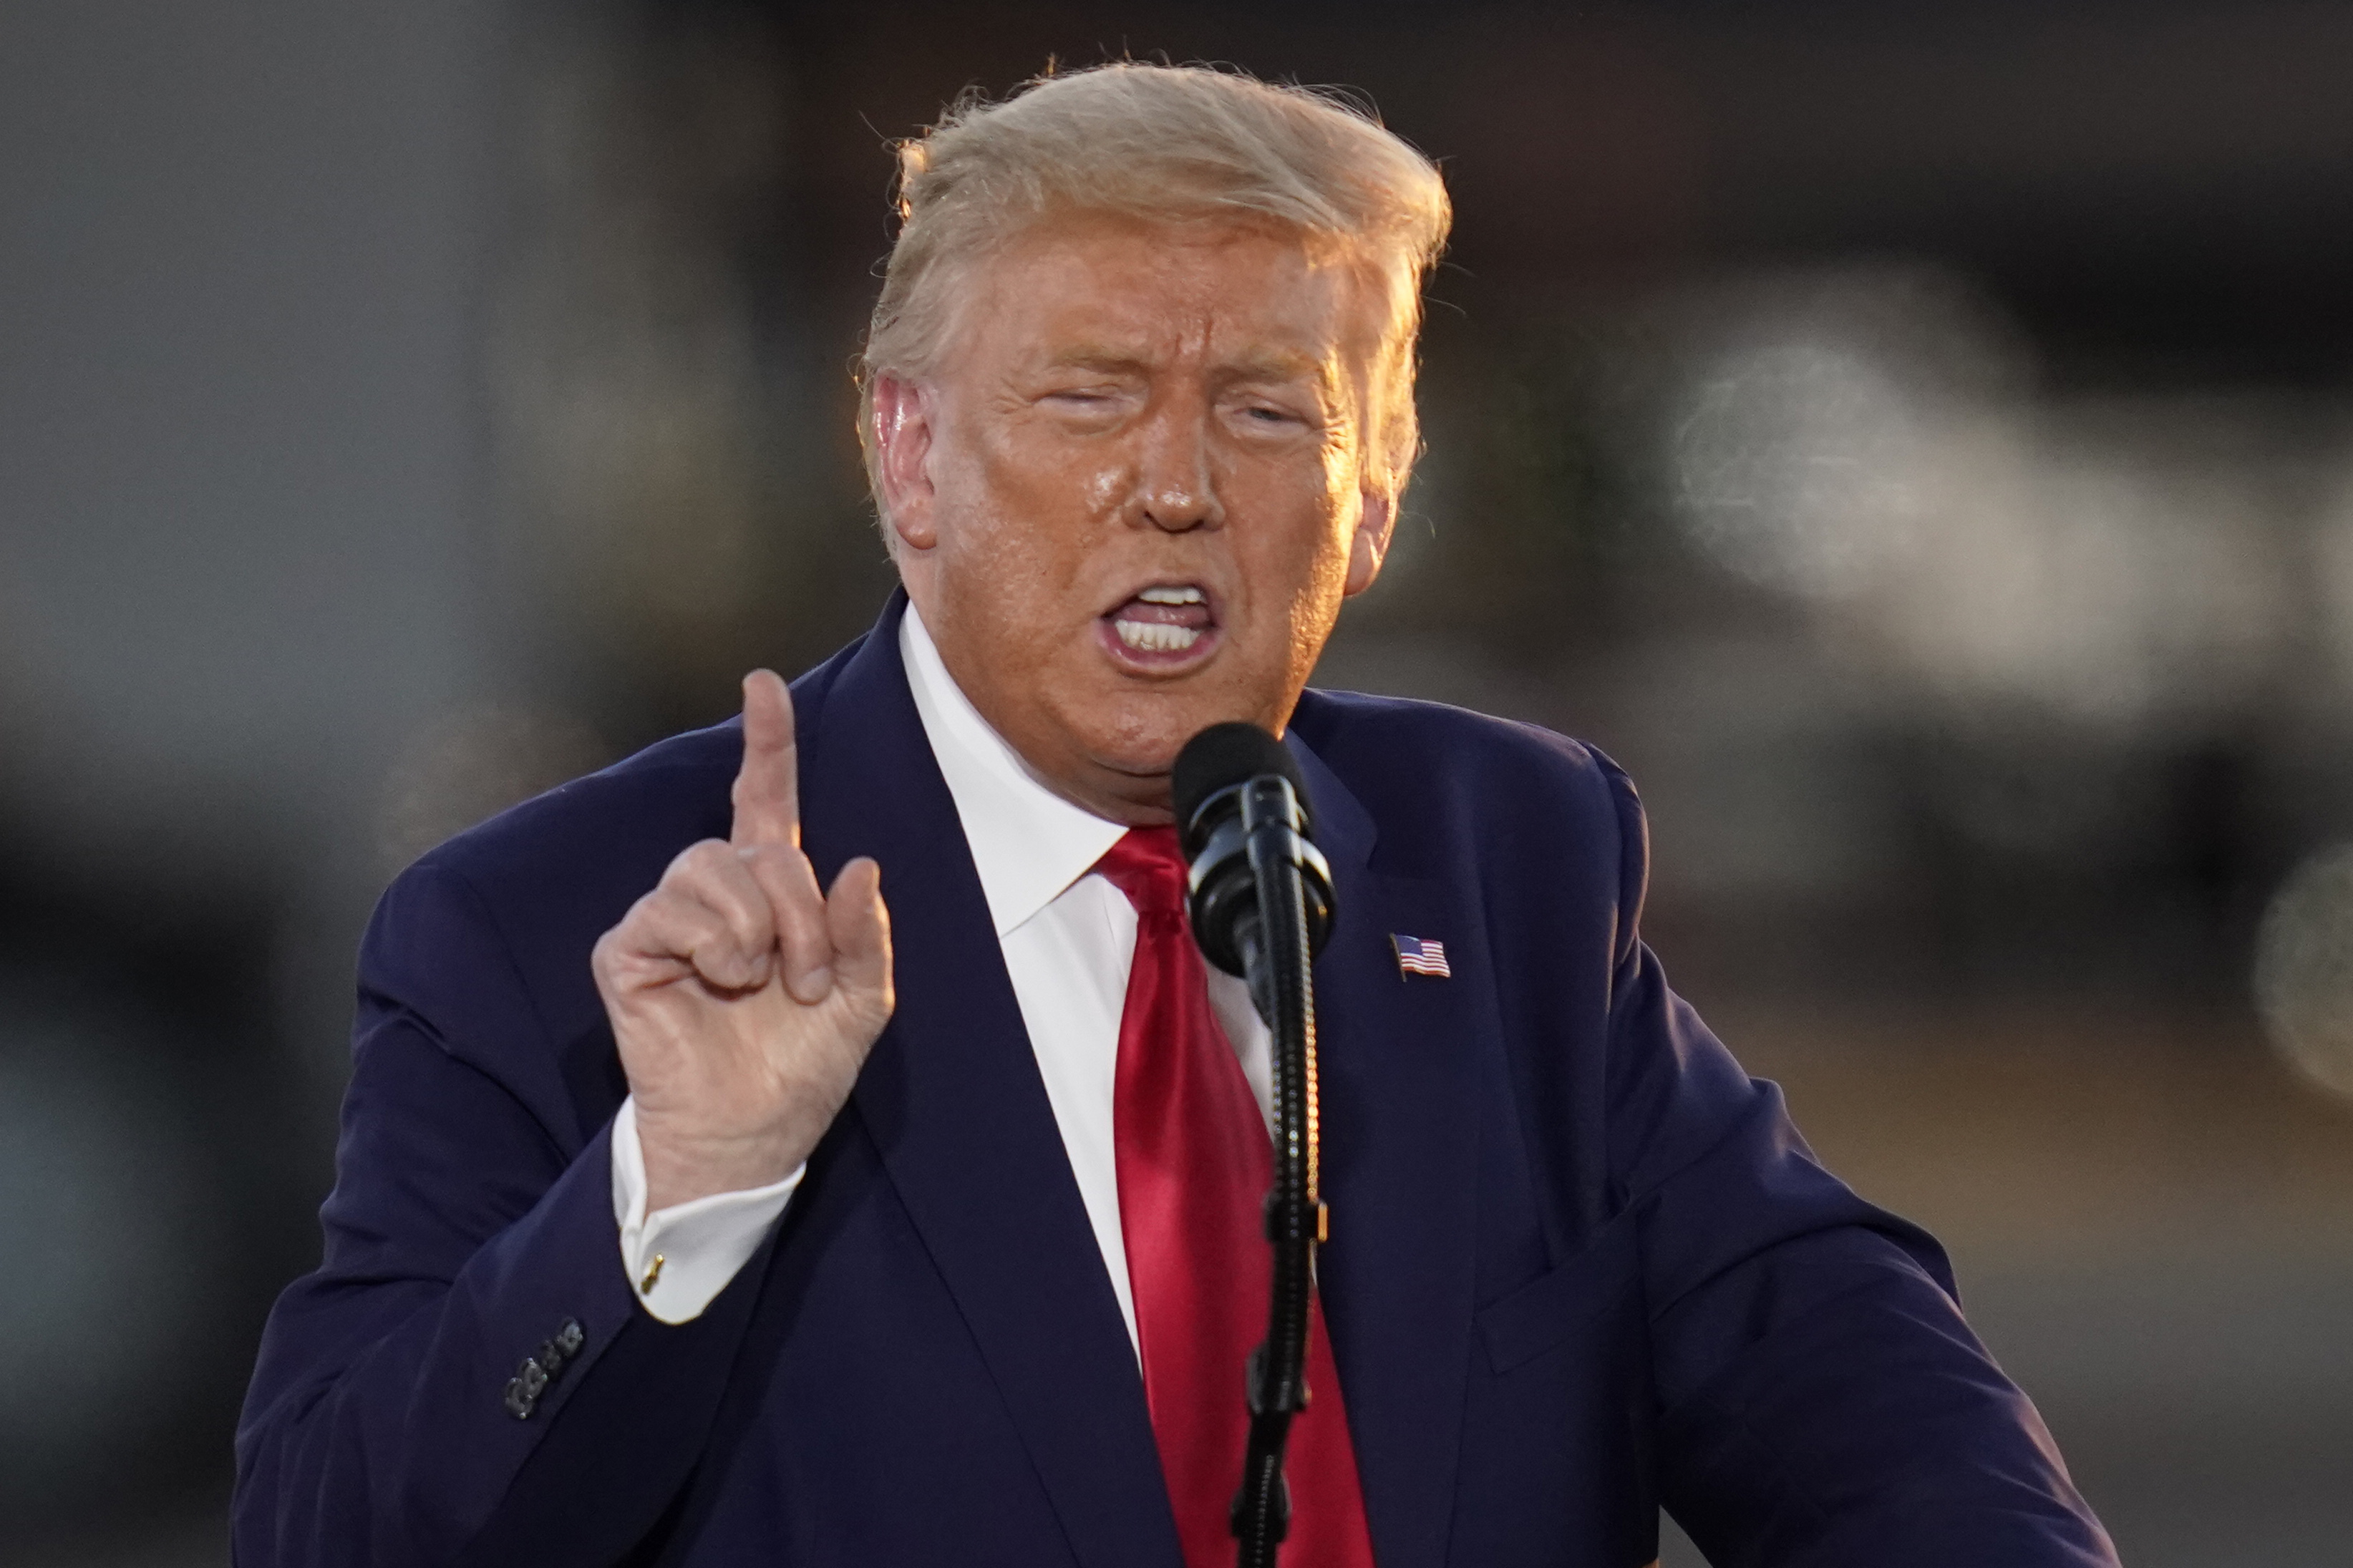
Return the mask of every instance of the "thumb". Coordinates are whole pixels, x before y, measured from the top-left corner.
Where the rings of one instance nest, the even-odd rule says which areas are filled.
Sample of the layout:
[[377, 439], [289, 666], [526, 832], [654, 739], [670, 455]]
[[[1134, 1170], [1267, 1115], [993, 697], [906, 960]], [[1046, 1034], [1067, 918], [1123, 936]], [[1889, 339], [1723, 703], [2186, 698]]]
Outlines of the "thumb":
[[827, 900], [826, 915], [834, 951], [835, 983], [855, 995], [878, 997], [886, 1015], [894, 1004], [892, 975], [892, 957], [889, 916], [880, 888], [880, 868], [872, 858], [861, 857], [849, 861], [838, 875]]

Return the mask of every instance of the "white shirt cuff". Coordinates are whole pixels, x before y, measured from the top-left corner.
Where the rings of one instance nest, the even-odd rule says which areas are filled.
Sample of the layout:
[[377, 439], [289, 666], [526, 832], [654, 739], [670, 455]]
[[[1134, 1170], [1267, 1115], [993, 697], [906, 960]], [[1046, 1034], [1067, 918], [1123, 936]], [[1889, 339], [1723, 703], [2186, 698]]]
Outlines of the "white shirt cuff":
[[681, 1324], [699, 1317], [761, 1245], [807, 1170], [805, 1163], [775, 1184], [754, 1189], [710, 1194], [647, 1215], [647, 1183], [632, 1096], [628, 1098], [615, 1117], [611, 1139], [612, 1187], [622, 1265], [640, 1303], [650, 1315], [666, 1323]]

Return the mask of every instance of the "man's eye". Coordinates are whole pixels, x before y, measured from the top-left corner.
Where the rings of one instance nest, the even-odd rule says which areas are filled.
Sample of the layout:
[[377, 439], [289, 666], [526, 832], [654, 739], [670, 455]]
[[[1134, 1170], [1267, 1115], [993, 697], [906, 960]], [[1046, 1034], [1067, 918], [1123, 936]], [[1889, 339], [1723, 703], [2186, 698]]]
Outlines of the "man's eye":
[[1286, 409], [1266, 405], [1250, 405], [1245, 410], [1246, 416], [1250, 421], [1271, 425], [1294, 424], [1299, 422], [1298, 416]]
[[1119, 395], [1114, 391], [1097, 388], [1079, 388], [1054, 392], [1046, 395], [1043, 400], [1048, 405], [1080, 416], [1102, 416], [1116, 408], [1120, 401]]

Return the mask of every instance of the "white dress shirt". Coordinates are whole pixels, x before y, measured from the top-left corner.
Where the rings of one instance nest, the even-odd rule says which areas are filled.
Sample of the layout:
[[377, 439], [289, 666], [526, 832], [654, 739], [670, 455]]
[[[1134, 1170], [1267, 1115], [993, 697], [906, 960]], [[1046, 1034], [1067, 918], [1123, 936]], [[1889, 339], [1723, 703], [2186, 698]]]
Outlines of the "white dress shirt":
[[[1044, 785], [960, 691], [911, 605], [901, 622], [900, 649], [924, 732], [957, 809], [1035, 1058], [1132, 1342], [1135, 1323], [1118, 1201], [1113, 1117], [1117, 1045], [1138, 921], [1125, 896], [1091, 868], [1127, 830], [1064, 800]], [[611, 1142], [614, 1200], [623, 1262], [648, 1311], [677, 1324], [698, 1316], [756, 1249], [786, 1206], [802, 1172], [759, 1189], [708, 1196], [647, 1215], [645, 1180], [632, 1101], [623, 1102]], [[1212, 968], [1208, 973], [1211, 1006], [1234, 1047], [1263, 1117], [1271, 1106], [1271, 1041], [1241, 981]], [[902, 887], [919, 884], [920, 874], [886, 867]]]

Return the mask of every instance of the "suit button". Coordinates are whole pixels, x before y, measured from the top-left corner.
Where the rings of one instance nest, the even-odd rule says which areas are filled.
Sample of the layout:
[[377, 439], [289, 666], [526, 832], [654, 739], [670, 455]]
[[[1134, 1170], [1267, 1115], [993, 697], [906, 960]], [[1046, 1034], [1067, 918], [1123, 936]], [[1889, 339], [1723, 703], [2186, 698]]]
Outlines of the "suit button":
[[526, 1358], [519, 1367], [516, 1379], [527, 1398], [535, 1401], [544, 1390], [549, 1381], [546, 1370], [534, 1359]]
[[525, 1390], [521, 1377], [509, 1380], [504, 1390], [502, 1403], [509, 1413], [517, 1420], [528, 1420], [535, 1410], [535, 1401]]
[[554, 1342], [567, 1358], [578, 1354], [585, 1345], [586, 1335], [576, 1319], [566, 1318], [557, 1331]]
[[551, 1379], [559, 1374], [565, 1366], [566, 1358], [564, 1352], [554, 1341], [543, 1342], [534, 1356]]

